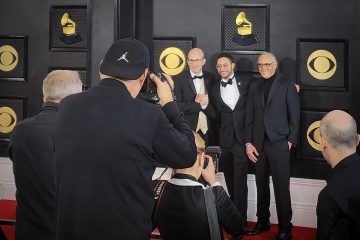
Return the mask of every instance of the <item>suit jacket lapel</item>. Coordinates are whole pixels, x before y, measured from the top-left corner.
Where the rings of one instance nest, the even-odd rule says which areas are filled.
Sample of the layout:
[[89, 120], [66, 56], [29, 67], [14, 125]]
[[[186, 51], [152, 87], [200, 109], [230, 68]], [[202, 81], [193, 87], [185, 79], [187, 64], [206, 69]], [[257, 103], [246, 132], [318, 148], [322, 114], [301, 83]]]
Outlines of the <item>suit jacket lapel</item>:
[[239, 92], [239, 98], [236, 104], [234, 109], [236, 109], [240, 104], [240, 102], [244, 100], [243, 97], [243, 87], [241, 85], [240, 77], [237, 75], [235, 75], [236, 84], [238, 88]]
[[207, 76], [205, 74], [204, 72], [203, 77], [205, 88], [205, 94], [208, 94], [209, 88], [209, 80]]
[[259, 94], [261, 97], [261, 103], [263, 104], [261, 104], [264, 109], [265, 107], [264, 92], [264, 80], [262, 79], [258, 81], [262, 81], [260, 85], [259, 83], [259, 90], [258, 88]]
[[220, 81], [216, 84], [216, 95], [217, 93], [216, 97], [221, 105], [225, 108], [231, 111], [231, 109], [223, 100], [221, 96], [221, 94], [220, 90], [221, 86]]
[[[267, 99], [266, 106], [268, 105], [271, 99], [275, 93], [280, 84], [279, 79], [280, 79], [279, 76], [276, 76], [273, 82], [269, 91], [269, 94]], [[264, 88], [262, 88], [262, 91], [264, 91]], [[264, 81], [266, 81], [265, 79]]]
[[186, 77], [187, 79], [188, 84], [189, 82], [190, 87], [195, 94], [196, 94], [196, 91], [194, 83], [192, 78], [190, 72], [188, 72]]

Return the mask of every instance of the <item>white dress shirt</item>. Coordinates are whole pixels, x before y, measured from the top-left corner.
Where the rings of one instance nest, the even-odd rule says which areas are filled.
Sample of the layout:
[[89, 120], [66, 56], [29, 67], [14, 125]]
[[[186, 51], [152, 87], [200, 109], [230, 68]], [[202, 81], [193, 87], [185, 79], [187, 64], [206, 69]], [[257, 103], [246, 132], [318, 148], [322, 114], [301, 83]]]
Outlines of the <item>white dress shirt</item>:
[[[227, 84], [224, 88], [221, 84], [220, 87], [220, 91], [221, 97], [225, 104], [229, 106], [233, 111], [234, 109], [240, 96], [239, 90], [237, 84], [236, 77], [235, 79], [234, 74], [231, 75], [229, 79], [233, 78], [232, 80], [232, 84]], [[221, 81], [222, 81], [226, 82], [227, 80], [222, 79]]]
[[[197, 79], [193, 79], [193, 81], [195, 88], [197, 94], [200, 94], [201, 92], [201, 87], [204, 86], [205, 89], [205, 85], [204, 79], [202, 78], [195, 78]], [[203, 72], [202, 71], [198, 74], [194, 74], [194, 73], [190, 71], [191, 77], [193, 78], [195, 76], [203, 76]], [[207, 105], [204, 105], [200, 107], [203, 109], [206, 109]], [[205, 90], [204, 88], [204, 93], [205, 91]]]

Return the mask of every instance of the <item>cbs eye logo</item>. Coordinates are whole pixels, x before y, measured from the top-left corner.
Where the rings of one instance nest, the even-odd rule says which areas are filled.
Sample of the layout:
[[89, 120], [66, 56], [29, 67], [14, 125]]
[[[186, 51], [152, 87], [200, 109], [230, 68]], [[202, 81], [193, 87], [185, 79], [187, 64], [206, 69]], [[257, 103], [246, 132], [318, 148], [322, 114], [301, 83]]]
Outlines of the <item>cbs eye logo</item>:
[[17, 117], [15, 112], [11, 108], [7, 107], [0, 107], [0, 133], [8, 133], [12, 131], [15, 126], [17, 122]]
[[320, 128], [320, 122], [322, 121], [314, 121], [309, 127], [307, 131], [307, 138], [308, 142], [312, 148], [313, 148], [318, 151], [321, 151], [321, 146], [319, 140], [320, 135], [320, 131], [319, 126]]
[[0, 47], [0, 70], [3, 71], [7, 72], [11, 71], [17, 66], [19, 57], [18, 58], [18, 53], [15, 48], [9, 45], [4, 45]]
[[173, 76], [178, 74], [182, 72], [185, 67], [185, 65], [186, 61], [184, 52], [178, 48], [174, 47], [169, 47], [162, 51], [159, 58], [159, 62], [161, 70], [165, 73]]
[[310, 54], [310, 55], [307, 61], [307, 68], [310, 74], [315, 78], [319, 80], [326, 80], [333, 76], [336, 71], [337, 67], [337, 62], [333, 54], [328, 51], [324, 50], [317, 50]]

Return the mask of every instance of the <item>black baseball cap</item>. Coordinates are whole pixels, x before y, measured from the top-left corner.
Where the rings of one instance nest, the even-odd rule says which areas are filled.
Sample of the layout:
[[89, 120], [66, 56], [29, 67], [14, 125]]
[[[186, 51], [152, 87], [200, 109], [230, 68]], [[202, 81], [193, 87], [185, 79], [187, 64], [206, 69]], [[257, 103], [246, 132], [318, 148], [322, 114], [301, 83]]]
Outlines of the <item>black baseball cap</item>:
[[121, 39], [114, 42], [107, 52], [100, 67], [100, 71], [102, 74], [118, 78], [124, 80], [135, 80], [139, 78], [143, 74], [145, 69], [149, 67], [150, 60], [149, 55], [147, 47], [141, 42], [139, 40], [127, 38], [128, 39]]

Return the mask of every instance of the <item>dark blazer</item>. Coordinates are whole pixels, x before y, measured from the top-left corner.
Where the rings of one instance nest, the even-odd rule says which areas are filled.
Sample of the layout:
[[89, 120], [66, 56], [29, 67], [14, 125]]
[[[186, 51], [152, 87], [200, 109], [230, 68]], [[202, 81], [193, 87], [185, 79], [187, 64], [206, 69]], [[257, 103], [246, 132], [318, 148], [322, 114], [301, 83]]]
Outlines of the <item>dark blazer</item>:
[[58, 107], [58, 103], [46, 102], [42, 107], [41, 112], [37, 115], [19, 122], [14, 129], [10, 138], [9, 151], [10, 158], [13, 162], [13, 166], [16, 186], [17, 190], [16, 195], [17, 204], [16, 217], [15, 238], [19, 240], [24, 239], [39, 239], [48, 240], [55, 239], [56, 224], [55, 219], [55, 184], [54, 159], [53, 130]]
[[360, 184], [359, 186], [360, 179], [359, 175], [360, 171], [360, 158], [356, 153], [349, 156], [340, 162], [331, 170], [329, 175], [327, 178], [327, 184], [318, 196], [317, 213], [317, 240], [325, 240], [330, 239], [332, 233], [340, 219], [344, 219], [348, 220], [349, 228], [347, 232], [343, 234], [341, 239], [347, 240], [348, 239], [360, 239]]
[[58, 222], [57, 235], [57, 240], [88, 239], [149, 239], [151, 231], [151, 217], [154, 201], [153, 189], [151, 179], [156, 166], [156, 161], [175, 168], [186, 168], [192, 166], [196, 158], [196, 150], [193, 134], [183, 118], [175, 102], [171, 102], [162, 107], [137, 99], [133, 99], [122, 82], [111, 79], [105, 79], [100, 81], [99, 85], [88, 91], [65, 98], [61, 103], [55, 133], [55, 158], [57, 189]]
[[[209, 98], [209, 104], [206, 109], [202, 109], [199, 103], [195, 102], [195, 98], [197, 94], [191, 75], [188, 69], [175, 78], [174, 88], [174, 92], [176, 97], [176, 101], [180, 110], [184, 113], [184, 116], [192, 130], [195, 131], [198, 123], [199, 112], [202, 111], [209, 117], [210, 117], [212, 109], [212, 103]], [[212, 74], [203, 70], [203, 76], [205, 87], [205, 93], [208, 93], [214, 83], [214, 78]]]
[[267, 80], [260, 79], [254, 82], [250, 87], [247, 105], [246, 116], [246, 142], [252, 143], [258, 150], [262, 149], [265, 133], [266, 132], [268, 137], [271, 142], [275, 142], [284, 138], [294, 144], [297, 144], [297, 137], [300, 119], [300, 111], [298, 94], [296, 91], [294, 83], [284, 78], [278, 73], [273, 82], [268, 95], [267, 102], [264, 101], [264, 81]]
[[[159, 229], [161, 235], [163, 239], [178, 240], [188, 239], [207, 240], [211, 239], [205, 204], [204, 193], [204, 189], [200, 186], [181, 186], [168, 183], [165, 187], [159, 203], [155, 221]], [[228, 233], [234, 236], [242, 235], [243, 231], [244, 221], [241, 217], [240, 214], [224, 190], [221, 186], [214, 186], [213, 191], [215, 196], [216, 208], [220, 228], [224, 228]], [[184, 179], [198, 182], [193, 176], [185, 174], [176, 174], [172, 177], [175, 179]]]
[[220, 81], [214, 85], [211, 95], [211, 99], [213, 99], [214, 105], [218, 115], [217, 119], [220, 121], [220, 130], [219, 135], [220, 141], [220, 145], [223, 149], [227, 149], [232, 147], [234, 139], [241, 144], [245, 144], [245, 133], [244, 135], [245, 119], [246, 105], [249, 86], [253, 78], [253, 76], [249, 74], [235, 74], [236, 82], [239, 90], [240, 96], [238, 102], [233, 110], [225, 104], [221, 97], [220, 90]]

